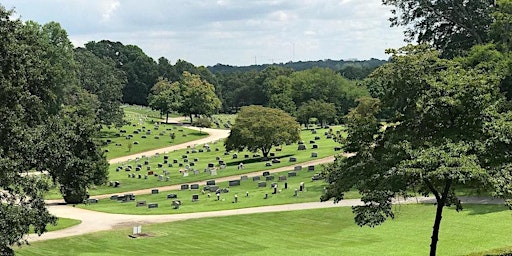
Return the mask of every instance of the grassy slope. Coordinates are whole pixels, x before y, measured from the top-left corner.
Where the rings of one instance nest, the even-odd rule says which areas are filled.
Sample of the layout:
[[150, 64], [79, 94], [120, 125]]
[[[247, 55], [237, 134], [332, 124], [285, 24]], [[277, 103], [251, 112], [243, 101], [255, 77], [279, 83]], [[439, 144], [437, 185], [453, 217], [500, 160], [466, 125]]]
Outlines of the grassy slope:
[[[429, 205], [406, 205], [395, 207], [397, 218], [375, 228], [359, 227], [354, 223], [350, 208], [340, 208], [259, 214], [200, 219], [172, 223], [143, 226], [141, 230], [154, 236], [136, 239], [128, 238], [131, 228], [96, 233], [83, 236], [34, 243], [30, 246], [17, 250], [18, 255], [199, 255], [382, 255], [428, 255], [431, 227], [436, 207]], [[462, 255], [512, 245], [510, 238], [512, 227], [510, 212], [503, 206], [477, 206], [467, 205], [464, 211], [458, 213], [452, 209], [446, 209], [441, 227], [438, 255]]]
[[[297, 173], [297, 177], [291, 177], [286, 181], [288, 184], [288, 189], [284, 189], [284, 182], [277, 182], [279, 175], [285, 175], [288, 173], [275, 174], [275, 178], [280, 192], [276, 194], [272, 194], [273, 190], [270, 186], [272, 182], [267, 181], [267, 187], [263, 188], [258, 188], [258, 181], [252, 181], [252, 179], [241, 181], [241, 186], [234, 186], [229, 188], [230, 192], [221, 195], [221, 200], [218, 202], [214, 192], [208, 198], [208, 193], [202, 194], [200, 190], [183, 190], [161, 193], [153, 195], [140, 195], [136, 196], [136, 201], [124, 203], [107, 199], [101, 199], [98, 204], [80, 205], [76, 207], [97, 211], [125, 214], [160, 214], [198, 212], [212, 211], [253, 207], [259, 206], [284, 204], [319, 201], [320, 197], [325, 185], [324, 181], [312, 181], [311, 178], [315, 172], [308, 172], [304, 170]], [[167, 194], [172, 194], [178, 195], [178, 200], [182, 200], [182, 205], [179, 210], [172, 209], [171, 205], [172, 199], [167, 199]], [[160, 208], [152, 209], [145, 207], [136, 207], [136, 202], [144, 200], [148, 203], [158, 203]], [[299, 182], [304, 182], [306, 189], [304, 192], [298, 192], [298, 197], [294, 197], [294, 190], [299, 188]], [[360, 197], [357, 192], [350, 192], [345, 195], [345, 199], [356, 198]], [[192, 202], [192, 194], [199, 194], [199, 202]], [[227, 182], [217, 183], [221, 189], [229, 186]], [[235, 193], [238, 197], [238, 203], [233, 203]], [[266, 192], [268, 195], [268, 199], [264, 199]], [[249, 196], [245, 195], [248, 191]]]
[[[143, 158], [138, 162], [134, 161], [122, 164], [111, 165], [110, 170], [109, 179], [113, 181], [120, 181], [121, 186], [117, 188], [103, 186], [90, 190], [90, 195], [95, 195], [111, 193], [119, 193], [141, 189], [157, 187], [175, 184], [179, 184], [202, 180], [214, 179], [217, 177], [222, 177], [259, 171], [286, 166], [300, 165], [300, 163], [336, 154], [334, 147], [340, 145], [331, 139], [326, 139], [324, 135], [325, 129], [318, 131], [317, 135], [311, 134], [311, 131], [303, 131], [301, 135], [306, 144], [308, 149], [303, 151], [298, 151], [296, 144], [284, 146], [281, 152], [275, 152], [277, 158], [281, 158], [281, 163], [275, 164], [271, 167], [265, 167], [265, 162], [261, 162], [259, 158], [252, 158], [253, 153], [249, 152], [240, 152], [237, 159], [233, 159], [231, 155], [225, 156], [222, 142], [211, 144], [212, 152], [191, 153], [192, 149], [180, 150], [166, 154], [169, 158], [169, 164], [175, 159], [180, 163], [186, 164], [182, 158], [182, 155], [186, 155], [186, 150], [191, 151], [188, 155], [190, 163], [197, 157], [194, 168], [200, 170], [200, 174], [196, 175], [192, 174], [187, 177], [183, 177], [179, 171], [184, 167], [178, 167], [178, 164], [173, 164], [173, 168], [164, 163], [163, 168], [158, 168], [157, 165], [164, 162], [163, 155], [155, 157], [149, 158], [149, 165], [152, 171], [156, 174], [163, 174], [164, 169], [170, 172], [170, 182], [160, 182], [156, 176], [149, 176], [147, 180], [135, 178], [128, 178], [128, 173], [142, 174], [141, 176], [148, 173]], [[202, 172], [210, 162], [218, 165], [218, 161], [214, 159], [218, 156], [225, 161], [228, 166], [223, 170], [217, 170], [217, 176], [212, 176], [208, 173]], [[310, 140], [314, 140], [315, 135], [321, 137], [317, 142], [319, 149], [311, 149]], [[118, 172], [115, 170], [119, 166], [133, 166], [131, 173], [123, 170]], [[141, 171], [136, 173], [135, 169], [137, 163], [143, 165]], [[246, 167], [242, 170], [238, 170], [238, 164], [243, 161]], [[297, 163], [290, 163], [288, 159], [293, 156], [297, 158]], [[311, 156], [312, 151], [318, 153], [318, 158], [312, 158]], [[249, 154], [250, 158], [244, 159], [245, 154]], [[202, 147], [198, 146], [197, 151]], [[219, 147], [219, 151], [214, 150]]]
[[[65, 218], [58, 218], [58, 220], [57, 225], [53, 226], [54, 225], [48, 225], [47, 228], [47, 232], [55, 231], [63, 229], [80, 224], [81, 222], [80, 220]], [[31, 230], [30, 233], [33, 233], [33, 230]]]

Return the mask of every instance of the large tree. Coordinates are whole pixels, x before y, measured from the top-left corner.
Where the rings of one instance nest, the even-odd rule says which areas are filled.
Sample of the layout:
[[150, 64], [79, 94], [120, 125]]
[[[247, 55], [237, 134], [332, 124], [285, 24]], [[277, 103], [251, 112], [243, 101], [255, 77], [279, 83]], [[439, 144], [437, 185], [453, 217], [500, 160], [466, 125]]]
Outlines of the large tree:
[[168, 116], [170, 112], [178, 110], [180, 108], [182, 101], [181, 95], [179, 90], [179, 86], [175, 83], [171, 84], [167, 79], [163, 78], [159, 78], [157, 82], [153, 87], [149, 96], [148, 95], [148, 100], [149, 106], [153, 109], [160, 111], [161, 115], [166, 114], [166, 122], [168, 122]]
[[212, 115], [221, 108], [221, 103], [216, 94], [215, 93], [215, 87], [211, 84], [204, 80], [199, 75], [195, 75], [185, 71], [180, 81], [175, 83], [180, 88], [182, 101], [181, 105], [179, 107], [179, 112], [189, 116], [192, 124], [193, 120], [193, 115]]
[[[330, 166], [327, 177], [329, 187], [322, 200], [333, 198], [337, 201], [343, 198], [343, 193], [353, 188], [359, 189], [364, 205], [353, 207], [357, 224], [372, 226], [379, 225], [389, 217], [394, 217], [392, 209], [392, 199], [397, 196], [407, 196], [412, 190], [424, 195], [432, 194], [436, 201], [436, 212], [431, 240], [430, 256], [436, 254], [443, 208], [454, 204], [460, 210], [461, 205], [454, 191], [462, 185], [490, 187], [491, 184], [499, 184], [508, 189], [506, 175], [500, 174], [502, 167], [511, 161], [510, 157], [492, 157], [497, 155], [502, 156], [504, 148], [510, 147], [506, 131], [497, 129], [502, 125], [490, 125], [496, 122], [510, 124], [510, 114], [501, 115], [498, 109], [504, 98], [499, 89], [499, 79], [495, 72], [465, 65], [457, 61], [440, 59], [438, 51], [432, 50], [424, 46], [409, 46], [393, 52], [392, 61], [376, 70], [372, 75], [381, 78], [383, 93], [380, 105], [377, 101], [363, 100], [348, 116], [348, 138], [344, 143], [345, 151], [357, 153], [353, 157], [339, 158]], [[387, 109], [392, 114], [386, 125], [379, 123], [375, 117], [379, 112]], [[501, 146], [495, 147], [498, 140]]]
[[405, 34], [407, 40], [411, 41], [415, 40], [419, 43], [427, 43], [432, 45], [437, 49], [442, 51], [444, 57], [451, 57], [459, 55], [468, 50], [475, 45], [485, 43], [489, 41], [488, 36], [489, 28], [493, 18], [491, 14], [493, 13], [495, 0], [473, 0], [469, 1], [465, 0], [382, 0], [384, 5], [388, 5], [393, 7], [392, 12], [393, 16], [390, 20], [392, 26], [402, 26], [406, 27]]
[[307, 126], [311, 118], [317, 118], [321, 125], [326, 125], [328, 121], [333, 121], [336, 115], [336, 109], [334, 104], [325, 102], [320, 100], [315, 100], [313, 99], [309, 101], [302, 104], [299, 108], [297, 112], [297, 118], [303, 123]]
[[80, 87], [97, 96], [99, 104], [96, 111], [96, 115], [98, 122], [105, 125], [114, 124], [121, 124], [123, 120], [123, 112], [121, 108], [122, 94], [122, 90], [126, 82], [126, 77], [124, 72], [116, 67], [114, 61], [108, 57], [98, 57], [91, 52], [84, 48], [76, 48], [74, 52], [74, 56], [78, 66], [77, 75]]
[[282, 110], [269, 108], [260, 106], [247, 106], [242, 108], [238, 114], [229, 136], [225, 142], [226, 150], [242, 150], [246, 148], [251, 151], [262, 150], [263, 157], [267, 157], [272, 147], [286, 143], [297, 142], [300, 138], [300, 129], [299, 125], [294, 118]]
[[[40, 234], [46, 231], [46, 224], [56, 223], [56, 218], [48, 213], [44, 203], [44, 195], [50, 189], [51, 179], [61, 182], [64, 187], [69, 187], [74, 185], [87, 186], [92, 182], [100, 182], [106, 178], [106, 161], [101, 152], [91, 163], [86, 154], [96, 154], [98, 150], [89, 133], [82, 130], [96, 130], [97, 126], [92, 126], [81, 123], [91, 121], [89, 114], [83, 114], [82, 107], [71, 105], [74, 100], [83, 97], [77, 97], [80, 90], [76, 76], [76, 66], [73, 54], [73, 47], [65, 32], [58, 23], [52, 22], [42, 26], [34, 22], [23, 23], [14, 17], [13, 13], [0, 6], [0, 63], [0, 158], [0, 227], [0, 255], [13, 255], [11, 246], [25, 243], [24, 236], [33, 227], [36, 233]], [[52, 168], [56, 160], [62, 160], [61, 164], [68, 164], [72, 167], [61, 173]], [[64, 175], [84, 175], [92, 179], [63, 179]], [[72, 123], [66, 122], [61, 118], [72, 113], [78, 116]], [[50, 179], [45, 175], [34, 175], [32, 171], [49, 171]], [[53, 154], [42, 154], [49, 150], [48, 145], [59, 145], [52, 149]], [[88, 168], [97, 163], [103, 163], [100, 168]], [[80, 165], [68, 162], [74, 158]], [[95, 95], [87, 93], [87, 97], [95, 98]], [[59, 130], [53, 129], [53, 125], [60, 126]], [[67, 138], [61, 137], [64, 133], [69, 134]], [[86, 195], [83, 189], [79, 196]], [[58, 138], [63, 143], [56, 143]]]

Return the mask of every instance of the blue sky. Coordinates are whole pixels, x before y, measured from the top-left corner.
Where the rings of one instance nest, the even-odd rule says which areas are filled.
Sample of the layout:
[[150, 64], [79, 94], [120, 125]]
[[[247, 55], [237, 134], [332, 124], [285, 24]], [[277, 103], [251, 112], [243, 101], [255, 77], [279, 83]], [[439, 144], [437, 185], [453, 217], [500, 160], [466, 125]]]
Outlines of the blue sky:
[[52, 21], [59, 22], [68, 33], [70, 39], [75, 46], [82, 46], [86, 42], [106, 39], [139, 46], [147, 54], [155, 59], [164, 56], [173, 63], [179, 58], [197, 65], [213, 65], [217, 63], [232, 65], [244, 65], [330, 59], [357, 59], [362, 60], [372, 58], [387, 59], [384, 50], [388, 48], [397, 48], [404, 45], [402, 28], [390, 28], [388, 19], [391, 15], [388, 7], [382, 6], [380, 0], [186, 0], [0, 0], [1, 4], [7, 8], [15, 8], [16, 13], [23, 20], [32, 20], [42, 24]]

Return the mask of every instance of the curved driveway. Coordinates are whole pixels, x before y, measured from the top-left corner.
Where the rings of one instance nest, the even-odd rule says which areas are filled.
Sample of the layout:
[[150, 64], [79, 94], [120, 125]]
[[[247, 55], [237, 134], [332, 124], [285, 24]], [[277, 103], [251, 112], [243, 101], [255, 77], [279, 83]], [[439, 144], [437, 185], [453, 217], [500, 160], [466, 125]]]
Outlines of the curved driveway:
[[[31, 242], [81, 235], [99, 231], [110, 230], [119, 227], [128, 227], [146, 224], [171, 222], [191, 219], [245, 214], [287, 211], [338, 207], [360, 205], [362, 202], [358, 199], [352, 199], [348, 200], [343, 200], [336, 204], [332, 202], [316, 202], [258, 207], [219, 211], [161, 215], [133, 215], [115, 214], [92, 211], [73, 207], [68, 205], [58, 205], [56, 200], [48, 201], [54, 204], [47, 206], [50, 212], [59, 217], [78, 219], [82, 221], [80, 224], [66, 229], [45, 233], [40, 236], [33, 234], [28, 235], [27, 240]], [[150, 155], [158, 153], [162, 153], [185, 148], [192, 145], [208, 143], [226, 138], [229, 134], [229, 130], [223, 130], [202, 128], [202, 131], [209, 133], [208, 137], [202, 139], [181, 144], [110, 160], [109, 163], [115, 163], [127, 161], [143, 155]], [[461, 198], [462, 202], [469, 203], [484, 203], [503, 204], [503, 200], [491, 200], [487, 198]], [[419, 197], [400, 201], [396, 203], [427, 203], [434, 202], [432, 198]], [[303, 165], [317, 165], [332, 162], [335, 157], [328, 157], [300, 164]], [[267, 170], [272, 173], [293, 169], [293, 166], [288, 166], [271, 170]], [[179, 185], [172, 185], [158, 188], [162, 191], [179, 189]], [[125, 193], [144, 194], [151, 193], [151, 189], [144, 189]], [[215, 179], [220, 182], [234, 179], [238, 179], [240, 175], [232, 176]], [[110, 195], [94, 196], [94, 198], [105, 198], [110, 197]], [[242, 174], [245, 175], [259, 175], [260, 172]], [[172, 121], [182, 120], [184, 118], [174, 118]], [[199, 130], [199, 128], [193, 127], [186, 127], [189, 128]], [[206, 182], [193, 182], [201, 184]]]

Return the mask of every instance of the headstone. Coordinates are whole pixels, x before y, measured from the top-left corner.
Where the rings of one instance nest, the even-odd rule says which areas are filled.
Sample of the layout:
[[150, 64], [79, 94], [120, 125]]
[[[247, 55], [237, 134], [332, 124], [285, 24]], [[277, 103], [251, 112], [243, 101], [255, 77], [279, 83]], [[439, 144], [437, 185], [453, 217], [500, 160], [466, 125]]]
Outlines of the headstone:
[[219, 186], [213, 185], [214, 186], [209, 186], [208, 190], [210, 191], [208, 192], [216, 192], [219, 188]]
[[336, 147], [335, 146], [334, 151], [341, 151], [341, 147]]
[[311, 157], [318, 157], [318, 153], [316, 152], [312, 152], [311, 155]]
[[167, 197], [167, 199], [173, 199], [177, 198], [177, 194], [168, 194]]
[[173, 163], [175, 164], [179, 162], [178, 161], [177, 159], [173, 159]]
[[268, 171], [264, 171], [262, 175], [263, 176], [269, 176], [270, 174], [270, 172]]
[[199, 201], [199, 195], [197, 194], [193, 194], [192, 197], [192, 201], [194, 202]]
[[272, 163], [268, 162], [266, 163], [265, 164], [266, 167], [271, 167], [272, 165]]
[[180, 205], [181, 205], [181, 201], [179, 200], [173, 200], [171, 204], [171, 205], [173, 208], [174, 209], [179, 209]]
[[151, 194], [158, 194], [159, 192], [159, 190], [157, 189], [152, 189], [151, 192]]
[[146, 201], [145, 200], [143, 201], [139, 201], [136, 203], [136, 207], [139, 207], [146, 206]]
[[272, 159], [272, 161], [271, 162], [275, 164], [276, 163], [280, 163], [282, 162], [278, 159]]
[[314, 140], [310, 140], [309, 143], [311, 144], [315, 144], [315, 141]]
[[295, 166], [294, 169], [294, 171], [301, 171], [302, 170], [302, 166]]
[[148, 207], [149, 209], [154, 208], [158, 208], [158, 203], [151, 203], [147, 205], [149, 206]]
[[309, 167], [308, 165], [308, 172], [315, 171], [315, 166], [314, 165], [310, 165]]
[[288, 177], [296, 177], [296, 172], [288, 172]]
[[199, 184], [191, 184], [190, 187], [190, 189], [199, 189]]
[[275, 153], [274, 152], [270, 152], [269, 155], [271, 157], [275, 157]]
[[286, 181], [287, 180], [287, 176], [279, 176], [279, 179], [277, 180], [282, 181]]
[[258, 183], [258, 187], [266, 187], [266, 183], [267, 184], [265, 181], [261, 181], [259, 182]]
[[214, 168], [214, 163], [208, 163], [208, 168]]
[[230, 182], [229, 180], [229, 184], [230, 188], [232, 186], [239, 186], [240, 184], [240, 180], [231, 180]]
[[295, 162], [298, 160], [294, 157], [290, 157], [289, 162]]
[[274, 176], [272, 175], [268, 175], [270, 176], [266, 176], [266, 180], [269, 181], [270, 181], [274, 180]]
[[319, 174], [314, 174], [312, 177], [312, 181], [316, 181], [321, 180], [321, 178]]
[[320, 140], [322, 138], [318, 136], [316, 136], [315, 135], [314, 140]]
[[215, 180], [208, 180], [210, 181], [206, 181], [206, 185], [215, 185], [216, 184]]
[[317, 144], [313, 144], [312, 147], [312, 149], [318, 149], [318, 145]]
[[243, 181], [248, 180], [248, 176], [244, 175], [245, 176], [241, 176], [240, 180]]
[[189, 185], [188, 184], [184, 184], [182, 185], [181, 186], [181, 190], [188, 190], [189, 189]]
[[233, 160], [234, 159], [237, 159], [238, 157], [238, 155], [236, 153], [232, 155]]
[[259, 181], [260, 180], [260, 176], [255, 176], [251, 178], [253, 179], [251, 180], [255, 181]]
[[312, 130], [312, 134], [317, 134], [317, 131], [316, 130]]
[[90, 198], [86, 201], [91, 204], [96, 203], [98, 203], [98, 199], [92, 198]]
[[297, 150], [306, 150], [306, 145], [303, 144], [299, 144]]
[[299, 191], [302, 192], [306, 189], [305, 188], [304, 182], [301, 182], [299, 187]]

